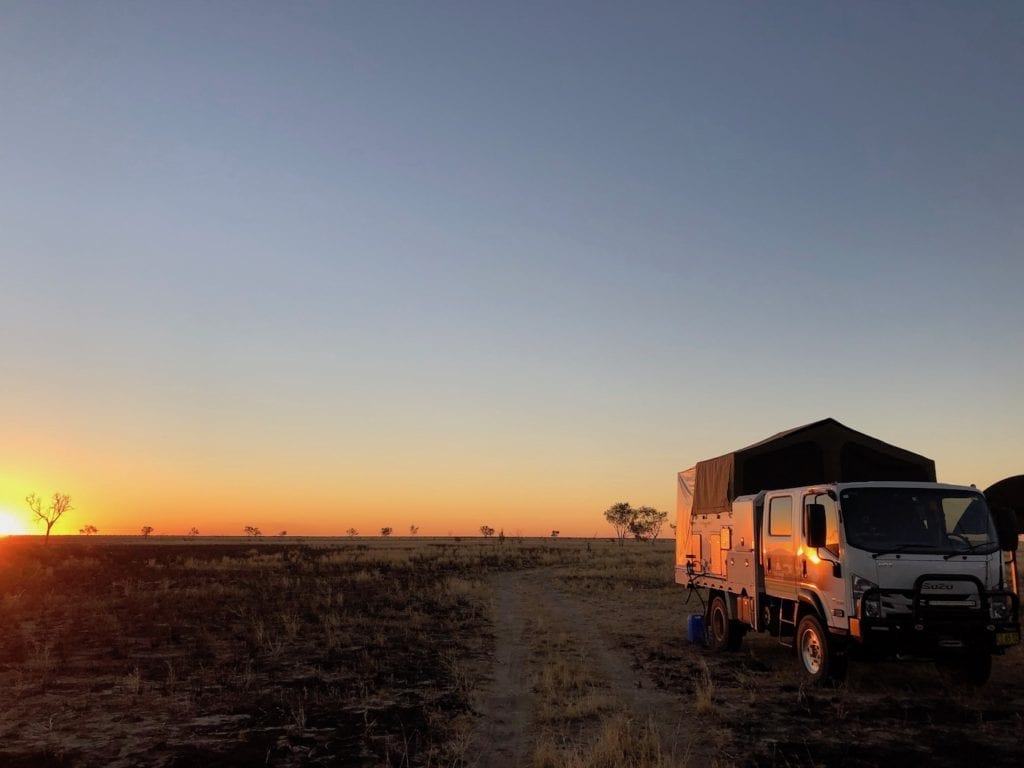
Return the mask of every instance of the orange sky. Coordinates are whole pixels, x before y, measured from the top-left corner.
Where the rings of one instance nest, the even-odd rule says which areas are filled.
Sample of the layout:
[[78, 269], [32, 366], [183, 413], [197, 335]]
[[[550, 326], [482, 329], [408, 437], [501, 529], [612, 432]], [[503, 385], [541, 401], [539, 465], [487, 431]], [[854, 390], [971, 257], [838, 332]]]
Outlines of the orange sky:
[[[33, 525], [24, 498], [33, 491], [48, 500], [55, 490], [71, 494], [74, 509], [54, 527], [54, 534], [76, 533], [84, 524], [93, 524], [104, 534], [136, 534], [143, 525], [152, 525], [158, 534], [184, 534], [194, 525], [205, 535], [240, 535], [246, 525], [256, 525], [268, 536], [285, 530], [294, 535], [340, 535], [353, 526], [363, 535], [376, 535], [382, 526], [391, 526], [397, 534], [407, 534], [410, 524], [419, 526], [420, 535], [473, 535], [483, 523], [508, 534], [545, 535], [558, 528], [563, 536], [611, 535], [601, 512], [619, 499], [674, 512], [674, 471], [768, 435], [754, 432], [741, 439], [721, 436], [703, 456], [682, 440], [678, 452], [660, 446], [635, 441], [624, 453], [602, 444], [549, 440], [549, 448], [524, 459], [519, 446], [494, 446], [492, 451], [454, 446], [430, 454], [396, 448], [392, 457], [350, 455], [346, 463], [297, 448], [272, 456], [266, 446], [241, 446], [231, 457], [217, 452], [205, 457], [179, 447], [141, 443], [133, 453], [101, 436], [29, 432], [25, 440], [6, 443], [0, 476], [0, 532], [43, 533], [43, 524]], [[936, 455], [940, 480], [986, 485], [1020, 470], [1009, 456], [1001, 463], [966, 453], [961, 441], [949, 439], [940, 445], [945, 450]], [[911, 449], [928, 454], [921, 440], [909, 440]]]
[[[54, 529], [54, 533], [73, 533], [87, 523], [107, 534], [135, 534], [142, 525], [152, 525], [157, 533], [182, 534], [194, 525], [204, 534], [240, 535], [245, 525], [259, 526], [265, 535], [285, 530], [297, 535], [340, 535], [353, 526], [363, 534], [374, 535], [386, 524], [400, 534], [417, 524], [421, 535], [474, 534], [483, 523], [510, 534], [545, 535], [558, 528], [563, 535], [586, 536], [610, 532], [600, 512], [618, 499], [672, 509], [672, 477], [655, 477], [652, 467], [617, 468], [598, 455], [589, 469], [547, 457], [531, 462], [507, 456], [490, 459], [462, 451], [418, 459], [396, 451], [393, 459], [335, 466], [314, 456], [282, 454], [280, 460], [250, 458], [250, 462], [165, 454], [157, 462], [142, 451], [133, 456], [104, 451], [99, 439], [80, 449], [65, 445], [57, 458], [7, 456], [0, 482], [0, 508], [23, 521], [29, 532], [42, 532], [43, 525], [32, 526], [24, 497], [33, 491], [48, 499], [57, 490], [71, 494], [74, 508]], [[657, 492], [644, 494], [637, 491], [645, 486]]]

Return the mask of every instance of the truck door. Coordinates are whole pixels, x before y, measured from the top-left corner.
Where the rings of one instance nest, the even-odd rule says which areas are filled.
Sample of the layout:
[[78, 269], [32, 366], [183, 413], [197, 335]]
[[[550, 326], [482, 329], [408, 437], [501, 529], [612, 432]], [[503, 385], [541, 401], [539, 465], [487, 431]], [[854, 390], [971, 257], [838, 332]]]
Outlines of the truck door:
[[[813, 492], [803, 495], [803, 509], [797, 565], [803, 586], [817, 593], [822, 602], [829, 624], [846, 627], [848, 620], [845, 616], [845, 586], [841, 566], [838, 515], [835, 500], [825, 492]], [[808, 543], [808, 507], [813, 504], [824, 506], [826, 525], [826, 545], [820, 548], [811, 548]]]
[[796, 548], [794, 533], [794, 501], [791, 494], [769, 494], [765, 501], [763, 545], [763, 559], [765, 570], [765, 590], [769, 595], [796, 600], [798, 583]]

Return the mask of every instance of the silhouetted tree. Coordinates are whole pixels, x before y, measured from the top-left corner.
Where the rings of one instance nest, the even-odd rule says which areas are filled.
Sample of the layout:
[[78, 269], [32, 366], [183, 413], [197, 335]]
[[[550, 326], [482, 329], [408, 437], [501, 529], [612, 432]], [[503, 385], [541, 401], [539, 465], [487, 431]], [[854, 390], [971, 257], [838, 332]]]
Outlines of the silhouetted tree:
[[141, 534], [144, 538], [148, 538], [154, 530], [153, 526], [146, 525], [141, 528]]
[[381, 536], [387, 537], [391, 535], [393, 530], [391, 527], [382, 527], [381, 530]]
[[350, 537], [354, 537], [358, 536], [358, 530], [353, 527], [349, 527], [351, 528], [347, 529], [346, 534]]
[[199, 536], [199, 530], [197, 527], [193, 526], [194, 527], [191, 527], [188, 533], [188, 536], [193, 538]]
[[92, 535], [98, 533], [98, 529], [95, 525], [88, 524], [79, 529], [79, 533], [83, 535]]
[[281, 537], [285, 537], [288, 535], [286, 530], [283, 530], [279, 532], [278, 536]]
[[417, 525], [410, 525], [409, 527], [409, 531], [410, 535], [414, 536], [418, 534], [419, 528]]
[[482, 525], [479, 530], [483, 537], [490, 537], [494, 535], [495, 529], [487, 525]]
[[633, 510], [633, 518], [629, 523], [629, 529], [637, 540], [648, 539], [652, 542], [656, 540], [667, 517], [667, 512], [644, 506]]
[[52, 528], [61, 517], [72, 508], [69, 495], [56, 492], [53, 496], [49, 507], [45, 511], [42, 507], [42, 501], [34, 492], [26, 498], [27, 503], [37, 522], [42, 520], [46, 525], [45, 541], [48, 543], [49, 536]]
[[552, 530], [551, 533], [551, 538], [558, 538], [560, 531], [558, 530]]
[[[656, 540], [660, 534], [662, 527], [667, 519], [668, 515], [668, 511], [656, 511], [651, 522], [650, 531], [650, 538], [652, 542]], [[671, 527], [674, 532], [675, 526], [671, 524]]]
[[630, 524], [634, 518], [634, 511], [628, 502], [619, 502], [608, 508], [604, 513], [605, 518], [613, 527], [620, 546], [624, 543], [625, 536], [630, 530]]
[[258, 527], [252, 526], [245, 526], [244, 530], [246, 535], [250, 537], [258, 537], [262, 536], [262, 532]]

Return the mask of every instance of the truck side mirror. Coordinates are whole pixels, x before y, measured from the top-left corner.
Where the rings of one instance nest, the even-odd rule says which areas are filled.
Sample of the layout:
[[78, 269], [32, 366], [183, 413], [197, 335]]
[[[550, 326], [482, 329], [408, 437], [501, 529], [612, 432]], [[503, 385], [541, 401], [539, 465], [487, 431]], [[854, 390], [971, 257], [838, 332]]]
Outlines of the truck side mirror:
[[1017, 550], [1018, 544], [1018, 536], [1020, 532], [1017, 517], [1013, 510], [1007, 507], [994, 507], [992, 512], [997, 531], [1000, 549], [1008, 552]]
[[806, 534], [808, 547], [817, 548], [825, 547], [827, 542], [827, 536], [826, 515], [824, 505], [818, 504], [807, 504], [805, 508], [806, 522]]

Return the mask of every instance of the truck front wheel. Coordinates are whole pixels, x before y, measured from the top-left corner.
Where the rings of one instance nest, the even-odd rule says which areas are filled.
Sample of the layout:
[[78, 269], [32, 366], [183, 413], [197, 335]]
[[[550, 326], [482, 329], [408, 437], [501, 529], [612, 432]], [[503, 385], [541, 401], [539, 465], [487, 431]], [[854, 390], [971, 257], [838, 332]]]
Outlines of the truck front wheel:
[[804, 614], [798, 625], [796, 635], [796, 651], [804, 672], [812, 683], [819, 684], [833, 677], [841, 677], [844, 659], [840, 660], [834, 657], [828, 636], [817, 617], [812, 614]]

